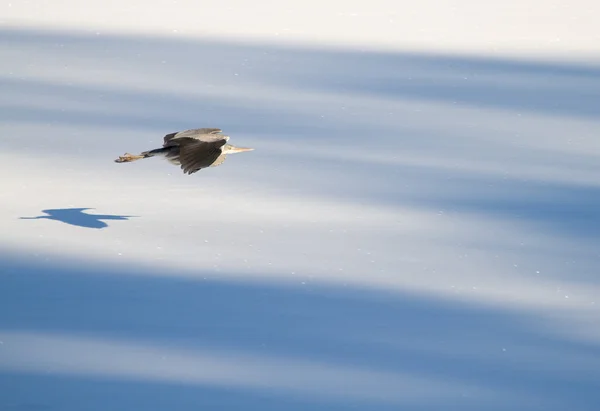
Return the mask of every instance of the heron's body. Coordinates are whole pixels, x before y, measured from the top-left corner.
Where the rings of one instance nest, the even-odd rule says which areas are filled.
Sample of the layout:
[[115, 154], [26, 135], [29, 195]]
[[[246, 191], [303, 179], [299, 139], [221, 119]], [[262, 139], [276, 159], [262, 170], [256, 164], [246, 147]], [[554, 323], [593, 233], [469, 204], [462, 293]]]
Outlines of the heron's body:
[[156, 149], [143, 152], [137, 155], [126, 154], [118, 158], [115, 162], [122, 163], [157, 156], [163, 156], [171, 163], [180, 166], [184, 173], [191, 174], [196, 172], [204, 168], [217, 166], [223, 163], [227, 155], [235, 153], [254, 150], [250, 148], [235, 147], [227, 143], [230, 136], [223, 135], [221, 129], [215, 128], [200, 128], [167, 134], [164, 137], [163, 147]]

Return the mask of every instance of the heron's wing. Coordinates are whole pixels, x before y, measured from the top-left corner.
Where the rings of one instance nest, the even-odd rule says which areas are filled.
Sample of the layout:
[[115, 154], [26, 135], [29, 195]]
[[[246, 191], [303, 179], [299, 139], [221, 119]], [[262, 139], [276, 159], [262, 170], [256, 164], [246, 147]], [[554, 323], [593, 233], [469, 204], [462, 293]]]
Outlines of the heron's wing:
[[226, 154], [221, 154], [211, 165], [211, 167], [215, 167], [220, 165], [224, 162], [226, 158]]
[[209, 167], [221, 156], [222, 152], [221, 148], [225, 142], [221, 140], [216, 142], [206, 142], [187, 138], [180, 142], [179, 162], [184, 173], [191, 174], [196, 172], [203, 168]]
[[169, 141], [173, 139], [173, 138], [177, 133], [178, 132], [175, 132], [168, 134], [164, 136], [163, 141], [163, 146], [166, 147], [168, 145]]
[[210, 142], [221, 140], [225, 140], [225, 143], [230, 137], [221, 134], [222, 130], [217, 128], [200, 128], [198, 129], [192, 129], [174, 133], [167, 134], [164, 138], [164, 144], [183, 138], [190, 138], [203, 141]]

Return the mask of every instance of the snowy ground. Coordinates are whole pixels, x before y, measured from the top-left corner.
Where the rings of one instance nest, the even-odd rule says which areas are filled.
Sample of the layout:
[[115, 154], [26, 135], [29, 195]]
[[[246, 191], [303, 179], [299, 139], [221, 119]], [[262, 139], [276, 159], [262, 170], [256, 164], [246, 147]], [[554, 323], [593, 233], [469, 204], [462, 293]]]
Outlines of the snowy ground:
[[[399, 410], [597, 410], [600, 397], [600, 55], [593, 54], [600, 32], [589, 20], [600, 7], [593, 2], [505, 2], [501, 12], [464, 0], [437, 10], [432, 0], [411, 8], [384, 1], [317, 7], [318, 2], [290, 2], [289, 8], [258, 1], [255, 10], [236, 1], [203, 3], [154, 1], [154, 8], [132, 0], [128, 6], [61, 0], [51, 10], [42, 0], [0, 5], [0, 248], [0, 409], [5, 410]], [[165, 161], [157, 159], [115, 165], [117, 155], [159, 147], [165, 133], [196, 127], [222, 127], [233, 143], [257, 150], [230, 157], [222, 166], [187, 176]], [[460, 14], [464, 24], [443, 20], [444, 10]], [[190, 9], [207, 20], [198, 25]], [[480, 27], [481, 36], [466, 29]]]

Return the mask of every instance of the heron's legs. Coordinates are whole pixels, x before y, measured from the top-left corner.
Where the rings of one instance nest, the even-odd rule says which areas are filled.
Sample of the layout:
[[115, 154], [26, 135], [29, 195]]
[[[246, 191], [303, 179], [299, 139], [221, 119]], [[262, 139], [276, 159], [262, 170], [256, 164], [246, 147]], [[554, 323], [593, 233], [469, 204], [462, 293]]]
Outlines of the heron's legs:
[[133, 155], [129, 153], [126, 153], [122, 156], [118, 156], [120, 157], [114, 161], [118, 163], [130, 162], [138, 160], [147, 157], [143, 155]]

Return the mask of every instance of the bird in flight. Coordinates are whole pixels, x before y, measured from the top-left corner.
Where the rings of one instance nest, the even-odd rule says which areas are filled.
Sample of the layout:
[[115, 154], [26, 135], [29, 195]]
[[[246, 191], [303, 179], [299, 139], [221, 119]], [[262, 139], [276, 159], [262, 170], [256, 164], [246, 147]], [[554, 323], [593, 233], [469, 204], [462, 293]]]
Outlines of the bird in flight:
[[157, 156], [163, 156], [171, 163], [180, 166], [184, 173], [189, 175], [198, 171], [204, 168], [217, 166], [223, 163], [227, 155], [242, 152], [255, 150], [252, 148], [236, 147], [227, 143], [230, 137], [222, 134], [222, 130], [217, 128], [198, 128], [168, 134], [164, 136], [164, 140], [163, 147], [143, 152], [138, 155], [134, 155], [127, 153], [115, 160], [115, 162], [120, 163], [130, 162], [146, 158]]

